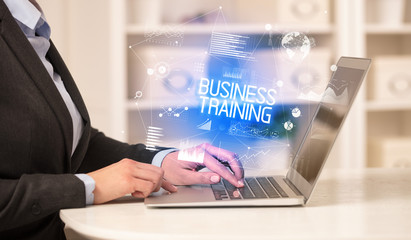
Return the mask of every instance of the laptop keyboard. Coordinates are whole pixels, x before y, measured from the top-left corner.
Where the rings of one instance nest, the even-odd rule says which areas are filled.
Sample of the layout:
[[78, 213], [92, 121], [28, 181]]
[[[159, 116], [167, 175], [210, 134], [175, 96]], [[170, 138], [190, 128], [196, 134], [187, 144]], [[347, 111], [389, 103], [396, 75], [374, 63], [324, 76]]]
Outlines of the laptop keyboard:
[[238, 188], [231, 184], [226, 180], [224, 179], [219, 183], [211, 185], [214, 195], [216, 200], [229, 200], [250, 199], [273, 198], [289, 197], [276, 181], [273, 177], [253, 177], [251, 178], [245, 178], [245, 183], [243, 188]]

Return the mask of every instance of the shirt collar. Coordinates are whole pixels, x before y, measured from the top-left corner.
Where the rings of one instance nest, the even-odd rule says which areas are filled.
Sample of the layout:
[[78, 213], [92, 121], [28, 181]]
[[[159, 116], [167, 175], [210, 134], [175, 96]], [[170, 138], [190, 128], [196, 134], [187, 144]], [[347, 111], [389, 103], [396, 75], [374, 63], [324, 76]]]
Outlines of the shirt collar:
[[[34, 30], [39, 35], [45, 37], [46, 39], [50, 39], [51, 30], [45, 18], [44, 14], [40, 11], [31, 3], [27, 0], [3, 0], [9, 9], [11, 13], [16, 20], [21, 23], [20, 26], [27, 36], [34, 35]], [[25, 27], [30, 28], [33, 32], [29, 31], [24, 31]]]
[[34, 6], [27, 0], [4, 0], [5, 3], [9, 9], [14, 18], [16, 19], [31, 29], [34, 30], [38, 22], [42, 15], [42, 13]]

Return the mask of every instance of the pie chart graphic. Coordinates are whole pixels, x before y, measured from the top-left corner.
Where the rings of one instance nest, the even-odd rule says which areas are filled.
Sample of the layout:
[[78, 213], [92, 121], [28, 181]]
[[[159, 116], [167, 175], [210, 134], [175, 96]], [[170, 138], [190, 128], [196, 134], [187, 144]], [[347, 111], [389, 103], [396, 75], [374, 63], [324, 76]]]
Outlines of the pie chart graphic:
[[292, 122], [290, 121], [288, 121], [284, 123], [284, 127], [287, 131], [291, 131], [292, 130], [294, 126]]
[[301, 111], [298, 107], [294, 107], [296, 108], [293, 108], [291, 112], [293, 117], [295, 118], [299, 118], [301, 115]]

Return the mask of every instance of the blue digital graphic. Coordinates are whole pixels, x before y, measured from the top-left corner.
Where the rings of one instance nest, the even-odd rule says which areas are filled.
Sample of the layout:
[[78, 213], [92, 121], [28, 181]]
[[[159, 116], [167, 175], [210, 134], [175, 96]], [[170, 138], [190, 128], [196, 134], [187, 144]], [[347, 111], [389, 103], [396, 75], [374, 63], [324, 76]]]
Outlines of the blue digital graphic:
[[[145, 89], [138, 89], [139, 93], [137, 108], [143, 126], [155, 126], [161, 130], [161, 143], [174, 147], [189, 148], [205, 142], [237, 153], [245, 169], [254, 169], [269, 168], [281, 162], [282, 166], [289, 163], [290, 156], [295, 153], [318, 103], [308, 96], [304, 97], [296, 84], [296, 76], [290, 73], [290, 78], [285, 78], [280, 72], [288, 69], [279, 69], [283, 62], [297, 69], [304, 69], [304, 62], [308, 58], [313, 42], [306, 34], [295, 32], [275, 34], [265, 25], [260, 26], [265, 33], [261, 35], [245, 34], [219, 30], [210, 30], [210, 34], [203, 34], [196, 40], [198, 46], [189, 45], [184, 32], [184, 24], [169, 29], [164, 33], [150, 31], [146, 40], [129, 46], [147, 74], [144, 85]], [[200, 163], [202, 153], [182, 152], [181, 160], [193, 159]], [[179, 37], [178, 44], [169, 44], [165, 49], [163, 41], [154, 41], [158, 35], [169, 39]], [[138, 45], [147, 45], [154, 53], [144, 56], [132, 48]], [[217, 8], [212, 14], [217, 13], [217, 18], [224, 16], [223, 9]], [[305, 82], [304, 88], [318, 83], [318, 79]], [[152, 134], [146, 138], [155, 143], [155, 139]], [[166, 49], [170, 53], [160, 58]], [[139, 107], [143, 101], [148, 108]], [[173, 33], [170, 29], [178, 29], [178, 33]], [[155, 44], [159, 45], [156, 53]]]

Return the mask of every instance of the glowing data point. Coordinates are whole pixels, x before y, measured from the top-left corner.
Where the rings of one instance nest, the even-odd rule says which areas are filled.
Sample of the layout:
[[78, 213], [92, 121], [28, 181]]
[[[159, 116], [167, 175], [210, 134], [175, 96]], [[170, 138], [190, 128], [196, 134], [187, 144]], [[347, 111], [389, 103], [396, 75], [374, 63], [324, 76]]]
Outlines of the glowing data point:
[[331, 71], [335, 72], [336, 71], [338, 67], [336, 65], [332, 65], [330, 68]]
[[180, 114], [177, 113], [173, 115], [176, 117], [180, 117]]
[[187, 111], [188, 109], [188, 107], [183, 108]]
[[148, 76], [149, 75], [153, 75], [154, 74], [154, 70], [152, 68], [148, 68], [147, 71]]
[[143, 94], [141, 91], [137, 91], [134, 98], [137, 99], [137, 98], [141, 98]]
[[222, 6], [219, 6], [220, 11], [222, 8]]
[[328, 11], [326, 10], [325, 9], [324, 14], [328, 14]]
[[171, 113], [172, 109], [173, 108], [168, 108], [168, 112], [169, 110]]
[[162, 66], [161, 67], [160, 66], [158, 70], [160, 74], [162, 74], [166, 73], [166, 67]]
[[132, 47], [130, 44], [129, 48], [131, 49]]
[[270, 24], [266, 24], [265, 26], [265, 30], [270, 31], [272, 29], [272, 25]]
[[251, 148], [252, 147], [248, 147], [249, 151]]
[[160, 112], [159, 117], [163, 117], [163, 114], [161, 113]]
[[284, 85], [283, 81], [277, 81], [277, 85], [278, 87], [282, 87]]

